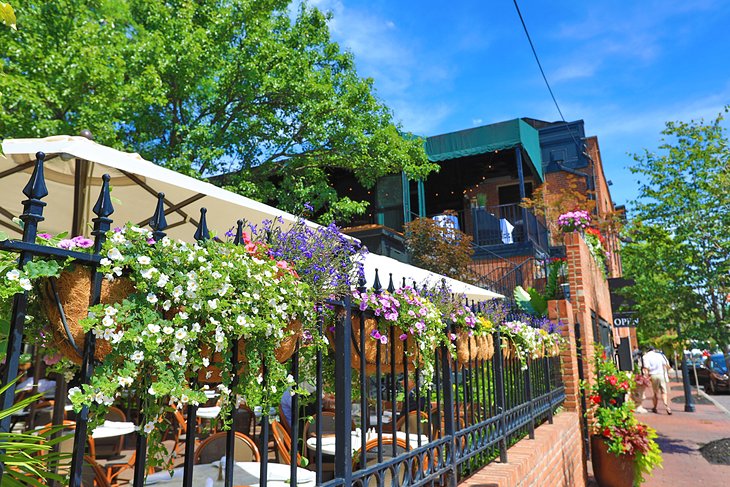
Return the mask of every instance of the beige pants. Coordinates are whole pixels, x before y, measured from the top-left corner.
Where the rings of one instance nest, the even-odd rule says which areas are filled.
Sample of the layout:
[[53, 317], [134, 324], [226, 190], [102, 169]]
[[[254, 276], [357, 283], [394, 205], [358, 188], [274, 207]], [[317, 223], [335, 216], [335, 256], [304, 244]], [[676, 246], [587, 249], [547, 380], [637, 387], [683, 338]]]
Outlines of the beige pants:
[[664, 375], [651, 375], [650, 379], [652, 385], [652, 389], [655, 396], [659, 393], [663, 394], [667, 394], [667, 383]]

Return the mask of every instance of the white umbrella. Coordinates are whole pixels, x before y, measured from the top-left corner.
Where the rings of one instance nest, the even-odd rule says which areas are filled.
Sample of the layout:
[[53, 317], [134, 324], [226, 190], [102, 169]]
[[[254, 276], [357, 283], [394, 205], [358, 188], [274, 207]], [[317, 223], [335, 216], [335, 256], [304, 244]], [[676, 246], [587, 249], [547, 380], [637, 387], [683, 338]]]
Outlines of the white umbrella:
[[36, 152], [46, 153], [45, 174], [49, 195], [43, 200], [48, 204], [44, 209], [45, 220], [40, 224], [40, 230], [50, 233], [71, 232], [89, 235], [88, 224], [94, 216], [91, 209], [98, 196], [103, 174], [110, 173], [115, 212], [112, 218], [118, 226], [129, 221], [142, 225], [146, 224], [154, 213], [158, 191], [165, 194], [165, 212], [168, 224], [166, 231], [170, 237], [191, 241], [203, 206], [207, 208], [206, 218], [210, 230], [221, 235], [235, 225], [237, 219], [243, 219], [252, 224], [259, 224], [265, 219], [280, 217], [286, 222], [295, 222], [298, 218], [291, 214], [144, 160], [139, 154], [122, 152], [96, 143], [84, 137], [70, 136], [54, 136], [40, 139], [8, 139], [3, 142], [4, 156], [0, 156], [0, 222], [4, 230], [19, 231], [10, 220], [22, 213], [23, 188], [31, 175]]
[[395, 288], [402, 287], [404, 277], [407, 285], [413, 285], [414, 280], [419, 291], [425, 284], [429, 287], [441, 286], [443, 282], [455, 294], [464, 295], [469, 299], [476, 302], [495, 299], [504, 299], [503, 295], [475, 286], [426, 270], [401, 262], [392, 258], [370, 253], [363, 260], [363, 265], [366, 281], [370, 287], [374, 281], [376, 268], [383, 289], [389, 286], [389, 281], [391, 274]]

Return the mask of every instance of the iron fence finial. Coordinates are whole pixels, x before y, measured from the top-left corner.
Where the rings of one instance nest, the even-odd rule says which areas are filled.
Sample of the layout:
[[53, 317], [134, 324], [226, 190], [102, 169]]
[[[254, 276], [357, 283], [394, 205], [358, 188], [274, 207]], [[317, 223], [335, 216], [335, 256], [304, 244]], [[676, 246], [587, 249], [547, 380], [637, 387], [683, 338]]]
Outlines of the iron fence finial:
[[43, 166], [45, 157], [45, 153], [39, 151], [36, 154], [36, 163], [31, 177], [22, 192], [30, 199], [35, 199], [40, 200], [49, 194], [46, 186], [44, 174], [44, 168]]
[[94, 214], [99, 217], [106, 218], [114, 212], [114, 209], [111, 201], [109, 184], [110, 180], [110, 175], [105, 173], [102, 177], [102, 186], [97, 200], [92, 210]]
[[393, 274], [391, 273], [389, 273], [389, 283], [387, 289], [389, 293], [393, 293], [395, 290], [395, 288], [393, 280]]
[[373, 285], [373, 288], [374, 292], [378, 294], [382, 292], [382, 285], [379, 278], [379, 271], [376, 267], [375, 272], [375, 277]]
[[207, 209], [204, 207], [200, 209], [200, 216], [201, 214], [200, 220], [198, 226], [194, 235], [195, 240], [199, 241], [206, 240], [210, 239], [210, 234], [207, 226], [206, 217]]
[[165, 195], [163, 192], [159, 192], [157, 196], [157, 202], [155, 211], [150, 221], [149, 225], [153, 230], [153, 239], [157, 241], [161, 240], [166, 234], [162, 231], [168, 227], [164, 209], [164, 203]]
[[243, 237], [243, 228], [244, 222], [242, 219], [238, 219], [240, 220], [237, 220], [237, 227], [234, 239], [234, 244], [239, 245], [240, 245], [244, 242]]

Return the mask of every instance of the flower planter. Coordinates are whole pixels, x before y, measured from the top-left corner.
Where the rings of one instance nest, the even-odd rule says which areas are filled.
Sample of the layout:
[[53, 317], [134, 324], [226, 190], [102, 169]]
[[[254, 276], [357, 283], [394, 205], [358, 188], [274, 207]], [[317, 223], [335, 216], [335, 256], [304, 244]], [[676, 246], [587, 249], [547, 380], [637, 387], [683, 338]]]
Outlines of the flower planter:
[[[74, 266], [67, 270], [63, 271], [55, 282], [55, 287], [58, 298], [57, 303], [51, 280], [45, 280], [40, 287], [40, 296], [43, 308], [49, 321], [50, 328], [57, 346], [63, 356], [78, 364], [82, 363], [82, 357], [71, 344], [67, 336], [71, 335], [79, 350], [83, 353], [85, 334], [79, 321], [87, 316], [90, 303], [91, 283], [91, 270], [82, 266]], [[101, 295], [100, 303], [112, 304], [121, 302], [135, 290], [133, 283], [128, 278], [119, 278], [112, 281], [102, 280]], [[111, 345], [108, 341], [101, 339], [96, 339], [95, 357], [98, 361], [111, 352]], [[68, 335], [64, 326], [58, 303], [61, 304], [68, 329]]]
[[[404, 348], [407, 354], [406, 367], [408, 371], [414, 371], [414, 363], [421, 363], [418, 353], [416, 343], [412, 336], [408, 333], [408, 338], [404, 341], [399, 338], [403, 331], [395, 325], [392, 335], [388, 329], [389, 342], [383, 345], [377, 340], [373, 339], [371, 335], [374, 330], [378, 329], [377, 319], [366, 317], [363, 329], [365, 337], [365, 347], [362, 353], [365, 363], [365, 370], [367, 374], [372, 375], [376, 373], [378, 364], [377, 355], [378, 343], [380, 347], [380, 366], [382, 374], [390, 373], [392, 363], [396, 366], [396, 373], [404, 371]], [[359, 316], [352, 314], [351, 368], [359, 371], [361, 367], [361, 355], [358, 351], [361, 343], [361, 321]], [[335, 334], [328, 330], [328, 337], [331, 348], [335, 351]], [[337, 326], [343, 326], [345, 313], [341, 311], [337, 316]], [[394, 350], [394, 355], [390, 353], [392, 346]]]
[[504, 360], [508, 360], [513, 357], [517, 356], [516, 350], [513, 342], [509, 338], [505, 337], [501, 337], [501, 343], [502, 353]]
[[455, 342], [457, 354], [457, 365], [462, 366], [479, 361], [483, 361], [490, 360], [494, 354], [493, 338], [491, 334], [480, 335], [476, 334], [469, 335], [468, 331], [462, 330], [457, 333], [457, 337]]
[[591, 435], [591, 451], [593, 470], [595, 477], [599, 487], [632, 487], [634, 482], [635, 466], [635, 455], [616, 455], [608, 451], [608, 446], [603, 437], [596, 435]]
[[[292, 357], [296, 349], [297, 343], [302, 334], [302, 322], [298, 320], [291, 321], [284, 331], [285, 336], [282, 339], [279, 346], [274, 350], [274, 356], [279, 363], [285, 363]], [[218, 353], [211, 354], [208, 348], [204, 346], [201, 350], [201, 356], [206, 357], [210, 357], [212, 364], [207, 367], [200, 369], [198, 376], [198, 381], [202, 383], [220, 383], [222, 378], [219, 366], [214, 364], [221, 364], [222, 360], [222, 355]], [[248, 362], [246, 354], [246, 344], [244, 339], [239, 339], [238, 354], [239, 374], [242, 373], [242, 369]]]

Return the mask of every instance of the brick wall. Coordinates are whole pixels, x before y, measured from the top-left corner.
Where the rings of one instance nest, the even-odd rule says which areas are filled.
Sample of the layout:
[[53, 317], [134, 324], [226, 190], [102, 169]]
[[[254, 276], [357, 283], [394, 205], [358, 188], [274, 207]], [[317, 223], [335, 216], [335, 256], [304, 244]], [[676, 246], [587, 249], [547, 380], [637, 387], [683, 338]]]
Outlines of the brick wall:
[[508, 450], [508, 463], [502, 464], [497, 460], [461, 482], [459, 486], [470, 487], [583, 487], [587, 484], [585, 464], [582, 457], [581, 448], [579, 418], [578, 413], [566, 411], [554, 416], [554, 424], [544, 424], [535, 430], [535, 439], [523, 439]]

